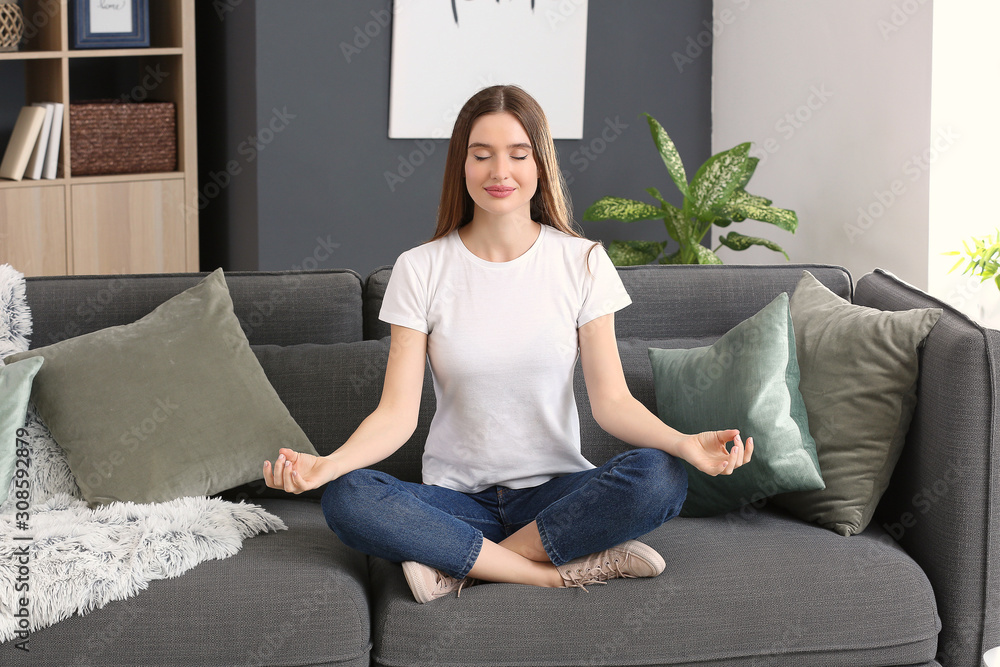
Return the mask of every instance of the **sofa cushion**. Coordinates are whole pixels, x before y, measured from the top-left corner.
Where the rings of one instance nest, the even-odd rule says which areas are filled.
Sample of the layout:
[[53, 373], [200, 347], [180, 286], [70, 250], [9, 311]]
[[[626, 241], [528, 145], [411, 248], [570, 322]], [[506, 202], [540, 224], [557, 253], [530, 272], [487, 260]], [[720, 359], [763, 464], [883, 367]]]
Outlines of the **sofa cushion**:
[[46, 359], [34, 382], [31, 397], [67, 458], [84, 498], [92, 505], [117, 501], [160, 502], [184, 496], [213, 494], [262, 477], [262, 461], [280, 446], [316, 453], [309, 441], [278, 398], [252, 352], [237, 320], [221, 268], [132, 324], [113, 327], [8, 357], [11, 361], [39, 355]]
[[874, 527], [850, 540], [773, 510], [758, 510], [751, 505], [727, 515], [703, 519], [676, 518], [641, 539], [662, 553], [667, 569], [657, 578], [614, 581], [587, 589], [548, 589], [508, 584], [481, 584], [423, 605], [414, 602], [399, 565], [373, 557], [373, 662], [380, 665], [527, 664], [557, 666], [602, 664], [625, 665], [773, 666], [916, 665], [934, 660], [940, 626], [932, 590], [922, 570], [881, 529]]
[[821, 284], [809, 272], [805, 272], [790, 301], [801, 374], [800, 387], [827, 487], [819, 490], [804, 490], [776, 497], [775, 502], [801, 518], [814, 521], [845, 536], [855, 534], [867, 526], [887, 486], [900, 455], [916, 403], [918, 372], [918, 349], [941, 315], [939, 307], [890, 312], [848, 303]]
[[[616, 334], [619, 339], [659, 339], [706, 337], [718, 337], [765, 306], [780, 292], [793, 292], [804, 266], [836, 294], [850, 301], [853, 288], [850, 274], [843, 267], [799, 264], [794, 266], [700, 265], [653, 265], [618, 267], [618, 272], [633, 303], [615, 314]], [[379, 338], [389, 335], [389, 325], [378, 319], [382, 298], [391, 273], [391, 266], [382, 266], [370, 273], [364, 283], [364, 338]]]
[[[287, 346], [262, 345], [252, 347], [268, 379], [291, 414], [321, 455], [327, 455], [347, 441], [361, 423], [379, 405], [391, 339], [385, 339], [323, 345], [307, 344]], [[425, 372], [423, 394], [417, 429], [406, 444], [389, 458], [374, 467], [407, 481], [421, 482], [421, 460], [423, 445], [436, 404], [429, 367]], [[261, 479], [227, 492], [224, 496], [231, 499], [265, 497], [287, 498], [287, 492], [267, 488]], [[303, 493], [308, 497], [320, 498], [323, 491], [323, 487]]]
[[23, 664], [34, 666], [101, 665], [106, 667], [144, 665], [331, 665], [361, 667], [369, 665], [370, 630], [366, 557], [342, 544], [326, 524], [319, 504], [301, 500], [265, 500], [258, 504], [284, 520], [289, 530], [259, 535], [245, 542], [241, 551], [226, 559], [204, 562], [177, 578], [154, 581], [136, 597], [109, 604], [84, 616], [74, 616], [31, 634], [30, 649]]
[[685, 434], [732, 428], [740, 429], [744, 439], [753, 437], [755, 446], [751, 463], [726, 475], [710, 476], [684, 461], [688, 474], [688, 495], [681, 512], [681, 516], [711, 516], [782, 492], [822, 489], [824, 485], [799, 386], [799, 372], [787, 293], [782, 293], [760, 311], [730, 330], [711, 346], [685, 350], [649, 348], [649, 357], [653, 370], [658, 416], [666, 423]]
[[[251, 344], [288, 345], [302, 343], [332, 343], [362, 340], [361, 280], [357, 273], [348, 269], [304, 272], [226, 272], [226, 278], [234, 305], [234, 311]], [[30, 277], [26, 279], [26, 297], [33, 319], [32, 345], [39, 347], [112, 326], [130, 323], [144, 316], [166, 300], [195, 285], [207, 274], [185, 273], [106, 276], [58, 276]]]

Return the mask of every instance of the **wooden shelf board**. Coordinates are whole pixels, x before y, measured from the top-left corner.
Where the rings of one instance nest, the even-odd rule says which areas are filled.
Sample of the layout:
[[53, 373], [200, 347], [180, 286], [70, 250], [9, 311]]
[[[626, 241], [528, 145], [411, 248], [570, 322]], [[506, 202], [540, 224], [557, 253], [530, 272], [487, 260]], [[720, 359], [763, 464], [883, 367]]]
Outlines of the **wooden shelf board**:
[[16, 51], [12, 52], [0, 52], [0, 61], [7, 61], [49, 59], [58, 59], [65, 55], [65, 51]]
[[36, 187], [59, 186], [65, 185], [67, 179], [61, 178], [56, 179], [40, 179], [36, 180], [30, 179], [24, 179], [20, 181], [14, 181], [6, 179], [0, 179], [0, 189], [12, 189]]
[[182, 172], [157, 172], [154, 173], [120, 174], [85, 176], [79, 176], [67, 178], [31, 180], [25, 179], [18, 181], [0, 179], [0, 189], [12, 189], [38, 187], [72, 185], [88, 185], [110, 183], [162, 180], [182, 180], [186, 175]]
[[61, 51], [28, 51], [0, 52], [0, 61], [15, 61], [49, 59], [58, 59], [66, 56], [71, 59], [84, 58], [113, 57], [159, 56], [168, 55], [184, 55], [184, 50], [180, 47], [169, 47], [165, 48], [142, 48], [120, 49], [73, 49]]
[[76, 49], [67, 51], [67, 54], [70, 59], [83, 58], [108, 57], [149, 56], [176, 55], [183, 55], [184, 51], [181, 47], [170, 47], [168, 48], [142, 48], [120, 49]]
[[183, 172], [157, 172], [155, 173], [119, 174], [105, 175], [83, 176], [74, 176], [69, 179], [70, 185], [85, 185], [107, 183], [127, 182], [157, 180], [172, 180], [183, 179], [185, 175]]

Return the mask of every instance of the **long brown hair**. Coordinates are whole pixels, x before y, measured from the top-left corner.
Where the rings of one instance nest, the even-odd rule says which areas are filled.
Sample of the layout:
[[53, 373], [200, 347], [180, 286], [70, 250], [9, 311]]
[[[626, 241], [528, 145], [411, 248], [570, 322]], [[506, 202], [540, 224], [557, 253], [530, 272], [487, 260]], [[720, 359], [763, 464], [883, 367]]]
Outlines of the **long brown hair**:
[[468, 192], [464, 176], [468, 145], [472, 127], [476, 119], [485, 114], [505, 112], [512, 114], [522, 125], [529, 137], [540, 183], [530, 202], [531, 219], [575, 237], [584, 238], [572, 219], [571, 204], [565, 180], [558, 166], [557, 156], [546, 116], [537, 101], [521, 88], [514, 85], [497, 85], [482, 89], [467, 101], [457, 116], [449, 143], [436, 229], [432, 241], [443, 237], [452, 231], [471, 222], [475, 207], [474, 201]]

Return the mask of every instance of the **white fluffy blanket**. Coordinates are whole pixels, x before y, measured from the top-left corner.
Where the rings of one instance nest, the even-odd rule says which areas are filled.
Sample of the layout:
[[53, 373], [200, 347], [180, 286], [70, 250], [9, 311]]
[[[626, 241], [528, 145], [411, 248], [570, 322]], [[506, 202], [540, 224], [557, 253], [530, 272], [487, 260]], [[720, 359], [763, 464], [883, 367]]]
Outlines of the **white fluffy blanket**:
[[[112, 601], [135, 596], [153, 580], [176, 577], [205, 560], [226, 558], [238, 552], [245, 539], [263, 532], [288, 529], [280, 519], [255, 505], [200, 497], [188, 497], [155, 504], [113, 503], [90, 510], [84, 501], [63, 453], [31, 405], [24, 425], [30, 456], [27, 530], [19, 529], [14, 487], [0, 510], [0, 643], [17, 637], [21, 597], [28, 599], [28, 631], [38, 630], [76, 614], [85, 614]], [[24, 299], [24, 277], [8, 265], [0, 265], [0, 358], [26, 348], [32, 322]]]
[[86, 502], [62, 493], [39, 505], [32, 504], [30, 515], [31, 541], [17, 541], [13, 537], [24, 534], [16, 529], [11, 515], [4, 516], [0, 528], [0, 642], [12, 639], [17, 631], [16, 602], [23, 594], [14, 590], [19, 574], [19, 556], [28, 550], [29, 630], [37, 630], [78, 613], [83, 615], [112, 601], [132, 597], [147, 587], [149, 581], [179, 576], [202, 561], [227, 557], [239, 552], [244, 539], [260, 533], [285, 529], [284, 522], [255, 505], [227, 502], [216, 498], [188, 497], [157, 504], [114, 503], [89, 510]]

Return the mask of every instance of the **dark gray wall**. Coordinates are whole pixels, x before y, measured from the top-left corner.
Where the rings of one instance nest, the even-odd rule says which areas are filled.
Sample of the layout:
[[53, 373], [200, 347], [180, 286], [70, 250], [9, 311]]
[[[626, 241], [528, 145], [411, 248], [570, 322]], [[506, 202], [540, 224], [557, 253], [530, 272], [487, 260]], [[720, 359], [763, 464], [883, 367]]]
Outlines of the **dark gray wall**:
[[[432, 236], [445, 156], [445, 142], [387, 139], [391, 38], [391, 6], [386, 0], [339, 2], [324, 0], [230, 0], [218, 3], [198, 3], [199, 140], [201, 193], [202, 268], [281, 270], [293, 268], [347, 267], [364, 275]], [[576, 218], [598, 197], [610, 194], [649, 200], [643, 189], [655, 185], [674, 204], [681, 201], [656, 151], [641, 112], [648, 112], [662, 122], [673, 138], [690, 172], [709, 156], [711, 124], [711, 48], [679, 67], [673, 54], [683, 53], [711, 22], [711, 3], [700, 0], [589, 0], [584, 140], [555, 142], [569, 184]], [[667, 239], [660, 221], [623, 225], [619, 223], [585, 223], [585, 234], [606, 243], [616, 238]], [[387, 183], [386, 172], [405, 176], [404, 182]], [[345, 55], [343, 44], [359, 47]]]

